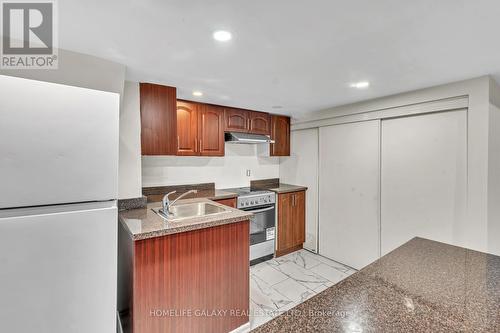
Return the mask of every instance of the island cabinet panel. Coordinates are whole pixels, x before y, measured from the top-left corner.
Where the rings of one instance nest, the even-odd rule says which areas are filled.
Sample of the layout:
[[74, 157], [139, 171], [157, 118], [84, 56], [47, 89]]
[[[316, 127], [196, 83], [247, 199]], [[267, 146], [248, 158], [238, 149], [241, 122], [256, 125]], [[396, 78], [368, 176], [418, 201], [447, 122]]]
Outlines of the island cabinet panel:
[[194, 332], [203, 332], [212, 333], [229, 332], [248, 322], [249, 298], [249, 220], [225, 225], [186, 232], [134, 242], [132, 321], [133, 333]]
[[140, 103], [141, 125], [141, 155], [176, 155], [177, 149], [176, 88], [147, 83], [140, 83]]
[[237, 132], [249, 132], [249, 112], [246, 110], [234, 108], [225, 108], [225, 123], [224, 130], [230, 132], [228, 131]]
[[297, 192], [278, 194], [278, 242], [276, 256], [281, 256], [295, 251], [301, 249], [305, 240], [305, 191], [299, 191]]
[[197, 104], [183, 101], [177, 101], [177, 155], [186, 156], [193, 156], [198, 155], [199, 150], [198, 147], [199, 143], [198, 136], [198, 123], [199, 109]]
[[230, 199], [225, 199], [213, 200], [221, 204], [234, 208], [236, 208], [237, 204], [237, 199], [235, 198], [228, 198]]
[[270, 135], [271, 122], [271, 118], [269, 114], [267, 113], [261, 112], [249, 111], [249, 133], [258, 134]]
[[224, 132], [224, 109], [218, 106], [205, 104], [200, 105], [198, 126], [199, 130], [199, 155], [204, 156], [224, 156], [225, 149]]
[[290, 117], [285, 116], [271, 115], [271, 139], [275, 141], [275, 143], [270, 145], [270, 156], [290, 156]]

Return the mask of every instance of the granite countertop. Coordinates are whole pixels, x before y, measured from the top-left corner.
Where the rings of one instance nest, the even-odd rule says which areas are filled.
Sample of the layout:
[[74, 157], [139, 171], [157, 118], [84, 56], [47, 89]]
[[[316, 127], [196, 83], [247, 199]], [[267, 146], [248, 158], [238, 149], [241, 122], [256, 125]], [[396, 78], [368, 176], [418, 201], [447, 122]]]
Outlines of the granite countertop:
[[254, 180], [250, 182], [250, 188], [257, 190], [269, 190], [279, 194], [280, 193], [285, 193], [301, 191], [307, 190], [306, 186], [293, 185], [284, 183], [281, 183], [279, 178], [269, 178], [271, 179], [266, 179]]
[[216, 189], [213, 191], [205, 191], [201, 191], [201, 195], [198, 195], [198, 197], [202, 197], [207, 198], [211, 200], [215, 200], [228, 199], [235, 198], [239, 195], [236, 193], [225, 190]]
[[420, 238], [415, 238], [342, 281], [269, 322], [257, 328], [252, 332], [422, 332], [500, 332], [500, 257]]
[[269, 190], [278, 193], [284, 193], [295, 192], [300, 191], [307, 190], [307, 187], [304, 186], [294, 185], [283, 183], [279, 183], [279, 187], [269, 188]]
[[192, 199], [179, 200], [176, 205], [199, 202], [210, 202], [215, 205], [228, 209], [228, 212], [221, 213], [215, 215], [189, 218], [175, 222], [168, 222], [151, 210], [151, 208], [161, 207], [161, 203], [157, 202], [148, 204], [146, 208], [136, 209], [119, 212], [119, 219], [131, 236], [133, 240], [140, 240], [157, 237], [194, 230], [249, 220], [253, 214], [233, 208], [217, 203], [205, 198], [196, 198]]

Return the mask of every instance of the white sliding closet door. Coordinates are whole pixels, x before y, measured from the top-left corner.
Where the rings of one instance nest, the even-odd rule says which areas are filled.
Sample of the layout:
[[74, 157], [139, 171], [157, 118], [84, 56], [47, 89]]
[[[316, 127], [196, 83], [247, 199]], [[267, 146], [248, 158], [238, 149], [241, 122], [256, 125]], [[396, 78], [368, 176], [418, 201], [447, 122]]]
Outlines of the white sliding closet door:
[[290, 157], [284, 157], [280, 158], [280, 178], [282, 182], [307, 186], [306, 197], [306, 240], [303, 246], [307, 249], [317, 252], [318, 203], [318, 129], [307, 129], [305, 130], [297, 130], [291, 132], [291, 152]]
[[379, 224], [380, 204], [379, 200], [380, 186], [380, 120], [361, 122], [337, 125], [320, 128], [320, 185], [319, 244], [320, 254], [354, 268], [359, 269], [379, 258]]
[[467, 114], [466, 110], [462, 110], [383, 120], [381, 129], [381, 250], [384, 255], [412, 238], [418, 236], [458, 245], [454, 240], [458, 238], [465, 217], [467, 169], [466, 151], [467, 143], [466, 120]]

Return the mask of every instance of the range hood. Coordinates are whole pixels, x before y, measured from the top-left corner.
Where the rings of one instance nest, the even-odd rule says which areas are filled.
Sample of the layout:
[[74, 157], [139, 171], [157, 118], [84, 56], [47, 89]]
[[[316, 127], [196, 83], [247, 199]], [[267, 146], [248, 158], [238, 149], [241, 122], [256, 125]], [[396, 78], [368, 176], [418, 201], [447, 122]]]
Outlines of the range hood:
[[270, 139], [269, 135], [264, 135], [244, 133], [232, 132], [226, 132], [225, 135], [225, 142], [229, 143], [244, 144], [255, 144], [270, 143], [274, 143], [275, 141]]

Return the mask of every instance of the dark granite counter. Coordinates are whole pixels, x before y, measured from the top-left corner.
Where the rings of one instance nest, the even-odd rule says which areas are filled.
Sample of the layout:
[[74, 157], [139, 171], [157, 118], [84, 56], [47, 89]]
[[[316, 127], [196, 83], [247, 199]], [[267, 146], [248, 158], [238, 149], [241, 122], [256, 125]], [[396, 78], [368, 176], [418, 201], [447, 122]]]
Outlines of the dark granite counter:
[[407, 243], [342, 281], [269, 322], [257, 328], [252, 332], [440, 332], [500, 332], [500, 257], [449, 245], [420, 238], [415, 238]]
[[278, 187], [273, 188], [269, 188], [269, 190], [275, 192], [279, 194], [281, 193], [285, 193], [301, 191], [307, 190], [307, 187], [303, 186], [287, 184], [283, 183], [279, 183]]
[[[211, 202], [215, 205], [223, 207], [228, 211], [219, 214], [188, 218], [173, 222], [168, 222], [157, 214], [153, 212], [151, 208], [161, 207], [161, 203], [149, 203], [146, 208], [136, 209], [119, 212], [119, 221], [123, 224], [133, 240], [140, 240], [163, 236], [178, 233], [205, 228], [249, 220], [253, 215], [252, 213], [243, 211], [214, 202]], [[187, 203], [201, 202], [210, 200], [202, 198], [179, 200], [175, 205], [181, 205]]]
[[307, 187], [298, 185], [293, 185], [280, 182], [279, 178], [274, 178], [270, 179], [266, 179], [258, 180], [251, 181], [250, 186], [253, 189], [259, 190], [260, 189], [265, 190], [269, 190], [279, 194], [280, 193], [285, 193], [301, 191], [307, 190]]

